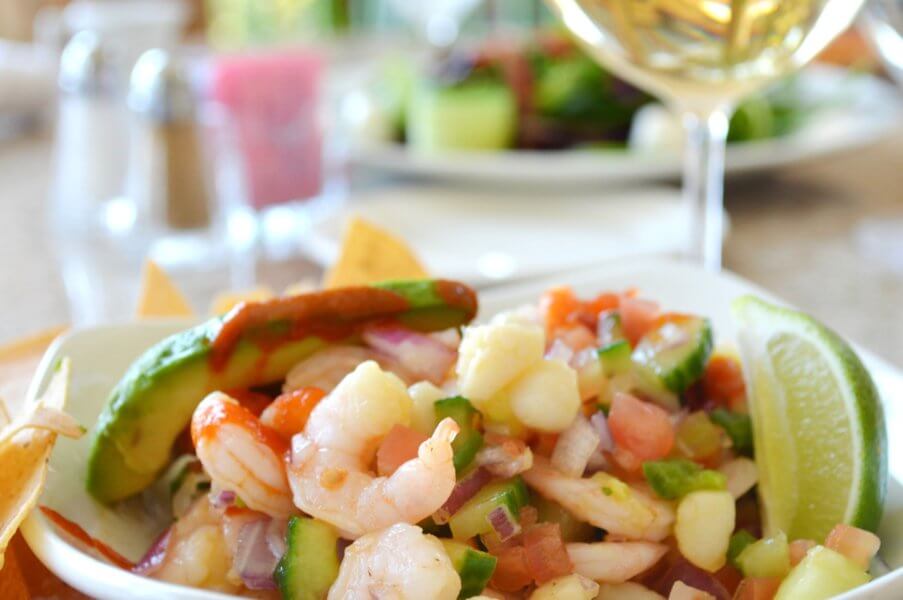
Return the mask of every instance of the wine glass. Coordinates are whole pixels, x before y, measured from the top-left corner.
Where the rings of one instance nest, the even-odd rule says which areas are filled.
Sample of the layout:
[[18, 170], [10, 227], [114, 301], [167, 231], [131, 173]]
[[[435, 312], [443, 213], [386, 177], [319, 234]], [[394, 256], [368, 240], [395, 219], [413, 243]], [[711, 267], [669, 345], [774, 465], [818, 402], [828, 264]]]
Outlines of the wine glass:
[[390, 0], [390, 4], [397, 14], [411, 25], [415, 27], [420, 37], [436, 49], [445, 49], [451, 46], [458, 38], [462, 21], [480, 4], [482, 0]]
[[689, 255], [710, 270], [720, 270], [722, 241], [724, 153], [729, 117], [738, 101], [749, 93], [809, 62], [835, 37], [850, 25], [864, 0], [547, 0], [564, 24], [600, 63], [621, 77], [655, 95], [680, 116], [686, 132], [684, 195], [692, 212]]

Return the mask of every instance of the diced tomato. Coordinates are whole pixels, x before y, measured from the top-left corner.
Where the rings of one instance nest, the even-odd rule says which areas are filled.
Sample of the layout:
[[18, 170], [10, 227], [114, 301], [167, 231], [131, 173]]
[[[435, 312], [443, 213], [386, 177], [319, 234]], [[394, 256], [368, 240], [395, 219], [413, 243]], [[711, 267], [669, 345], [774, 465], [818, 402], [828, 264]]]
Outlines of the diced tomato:
[[524, 547], [526, 551], [526, 562], [535, 582], [540, 585], [558, 577], [573, 573], [573, 567], [561, 536], [559, 523], [542, 523], [534, 526], [524, 532]]
[[531, 584], [533, 580], [526, 559], [526, 550], [522, 545], [508, 548], [504, 548], [496, 555], [497, 563], [490, 582], [490, 587], [501, 592], [516, 592]]
[[523, 529], [529, 529], [537, 523], [538, 519], [538, 511], [534, 506], [527, 505], [520, 508], [519, 519], [519, 523]]
[[727, 564], [714, 573], [714, 578], [720, 582], [728, 592], [733, 593], [737, 590], [740, 583], [743, 577], [741, 572], [737, 569], [729, 564]]
[[796, 566], [806, 555], [808, 551], [816, 545], [815, 541], [807, 539], [800, 539], [790, 542], [789, 547], [790, 558], [791, 566]]
[[871, 560], [877, 553], [880, 547], [880, 539], [873, 533], [847, 524], [837, 524], [826, 537], [825, 546], [842, 554], [866, 570]]
[[551, 433], [537, 432], [535, 437], [531, 444], [531, 447], [534, 453], [541, 456], [550, 457], [558, 440], [559, 434]]
[[776, 594], [782, 580], [776, 576], [769, 578], [746, 578], [742, 580], [734, 596], [734, 600], [772, 600]]
[[582, 309], [582, 304], [570, 287], [552, 287], [544, 293], [540, 300], [540, 309], [544, 319], [547, 331], [551, 334], [559, 328], [567, 326], [574, 322], [574, 315]]
[[395, 472], [401, 465], [417, 456], [420, 444], [429, 438], [424, 434], [408, 427], [400, 425], [395, 425], [382, 441], [377, 451], [377, 471], [380, 476], [388, 476]]
[[630, 452], [642, 460], [655, 460], [663, 458], [668, 455], [674, 446], [675, 434], [669, 415], [665, 410], [651, 403], [642, 401], [629, 394], [617, 393], [613, 399], [608, 419], [608, 424], [613, 438], [617, 446]]
[[741, 366], [735, 358], [722, 355], [717, 355], [712, 357], [706, 367], [703, 377], [703, 388], [707, 399], [716, 403], [733, 408], [737, 403], [742, 403], [745, 396], [745, 384]]
[[288, 393], [282, 394], [270, 403], [260, 416], [261, 422], [278, 432], [282, 436], [289, 439], [295, 434], [302, 432], [313, 409], [325, 395], [324, 391], [315, 387], [306, 387]]
[[601, 313], [607, 311], [617, 309], [621, 299], [620, 295], [613, 293], [602, 293], [595, 298], [584, 303], [587, 311], [597, 316]]
[[246, 389], [234, 389], [224, 392], [229, 396], [235, 399], [244, 407], [255, 415], [259, 417], [266, 408], [273, 402], [273, 398], [265, 394]]
[[643, 460], [631, 452], [621, 447], [616, 447], [612, 452], [608, 453], [609, 462], [612, 464], [612, 474], [621, 479], [632, 479], [642, 475], [641, 471]]
[[622, 329], [626, 338], [633, 347], [646, 333], [655, 327], [659, 314], [659, 308], [656, 302], [625, 296], [620, 297], [619, 309]]

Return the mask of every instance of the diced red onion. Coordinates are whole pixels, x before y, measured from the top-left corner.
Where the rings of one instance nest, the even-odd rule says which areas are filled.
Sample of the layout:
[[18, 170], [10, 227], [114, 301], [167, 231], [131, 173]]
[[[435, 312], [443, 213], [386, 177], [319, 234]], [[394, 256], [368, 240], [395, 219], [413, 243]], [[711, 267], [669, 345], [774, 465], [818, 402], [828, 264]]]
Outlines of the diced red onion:
[[136, 565], [131, 569], [134, 573], [145, 576], [149, 576], [156, 572], [162, 564], [165, 558], [172, 531], [171, 527], [160, 534]]
[[405, 370], [418, 377], [438, 384], [443, 381], [457, 357], [457, 352], [431, 336], [409, 330], [395, 324], [382, 324], [366, 328], [362, 336], [364, 341], [372, 348], [389, 356], [400, 364]]
[[492, 475], [485, 469], [481, 467], [476, 469], [464, 479], [458, 480], [449, 497], [440, 509], [434, 513], [433, 518], [436, 523], [441, 525], [447, 523], [450, 516], [454, 514], [469, 500], [492, 479]]
[[273, 555], [280, 558], [286, 553], [286, 543], [287, 521], [283, 519], [273, 518], [267, 526], [266, 535], [266, 539], [268, 547]]
[[559, 360], [569, 364], [575, 355], [573, 349], [560, 339], [556, 338], [545, 354], [546, 359], [555, 360]]
[[238, 497], [235, 492], [231, 490], [223, 490], [218, 493], [211, 496], [211, 502], [215, 509], [223, 509], [233, 505]]
[[599, 450], [610, 452], [614, 450], [614, 443], [607, 421], [605, 414], [600, 411], [593, 414], [590, 418], [590, 423], [595, 431], [599, 438]]
[[551, 457], [551, 465], [562, 473], [572, 477], [578, 477], [582, 476], [593, 453], [597, 451], [600, 442], [600, 438], [596, 431], [582, 415], [578, 415], [568, 428], [561, 434], [556, 444]]
[[533, 455], [531, 449], [520, 440], [506, 438], [498, 444], [484, 446], [477, 454], [475, 460], [477, 465], [484, 467], [493, 475], [503, 478], [509, 478], [530, 469], [533, 463]]
[[711, 574], [695, 566], [681, 558], [649, 587], [662, 594], [668, 594], [676, 581], [681, 581], [687, 585], [710, 594], [717, 600], [730, 600], [731, 595], [721, 582]]
[[511, 514], [506, 506], [499, 506], [494, 509], [487, 515], [487, 519], [495, 532], [498, 536], [500, 541], [504, 542], [521, 532], [521, 526]]
[[267, 541], [267, 532], [270, 519], [260, 519], [243, 525], [239, 533], [236, 551], [233, 563], [234, 567], [247, 587], [253, 590], [276, 589], [276, 585], [273, 574], [280, 556], [275, 556], [271, 550]]

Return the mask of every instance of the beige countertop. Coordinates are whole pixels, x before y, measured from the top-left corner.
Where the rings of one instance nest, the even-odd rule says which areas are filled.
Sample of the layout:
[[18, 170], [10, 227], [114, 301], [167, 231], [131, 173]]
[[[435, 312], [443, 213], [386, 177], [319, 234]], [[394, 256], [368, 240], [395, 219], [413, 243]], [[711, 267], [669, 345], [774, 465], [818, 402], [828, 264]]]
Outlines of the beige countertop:
[[[861, 223], [903, 217], [903, 130], [898, 130], [879, 143], [812, 163], [790, 166], [778, 172], [728, 181], [726, 203], [732, 226], [725, 248], [725, 267], [769, 289], [813, 314], [898, 366], [903, 367], [903, 256], [896, 257], [897, 271], [889, 258], [870, 256], [856, 239]], [[67, 320], [67, 303], [45, 224], [45, 213], [50, 171], [51, 145], [46, 133], [0, 143], [0, 281], [1, 342]], [[293, 277], [315, 274], [310, 263], [291, 266]]]

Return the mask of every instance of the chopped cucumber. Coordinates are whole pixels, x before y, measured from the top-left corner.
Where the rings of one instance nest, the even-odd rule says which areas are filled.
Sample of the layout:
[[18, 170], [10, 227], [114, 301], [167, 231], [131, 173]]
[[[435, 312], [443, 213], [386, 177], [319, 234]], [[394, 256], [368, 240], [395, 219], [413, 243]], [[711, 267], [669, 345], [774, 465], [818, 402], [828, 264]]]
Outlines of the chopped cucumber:
[[773, 600], [824, 600], [841, 594], [870, 581], [870, 576], [852, 561], [840, 554], [822, 546], [816, 546], [810, 550], [800, 563], [790, 572], [779, 588]]
[[694, 462], [683, 459], [670, 459], [657, 461], [647, 461], [643, 463], [643, 472], [648, 482], [657, 495], [665, 499], [671, 500], [678, 499], [694, 491], [709, 490], [726, 490], [726, 477], [718, 471], [704, 469]]
[[460, 577], [462, 586], [458, 598], [461, 600], [479, 595], [487, 585], [495, 569], [497, 561], [496, 557], [461, 542], [445, 539], [440, 539], [454, 567]]
[[305, 517], [292, 517], [289, 522], [286, 537], [286, 551], [277, 566], [274, 575], [283, 599], [288, 600], [324, 600], [338, 575], [339, 563], [336, 548], [338, 534], [332, 526], [317, 519]]
[[617, 342], [626, 340], [622, 327], [620, 313], [616, 310], [610, 310], [600, 314], [598, 318], [598, 325], [597, 327], [598, 337], [604, 348]]
[[597, 352], [602, 368], [606, 376], [610, 378], [616, 375], [624, 373], [629, 373], [632, 368], [631, 351], [630, 343], [625, 340], [619, 341], [615, 341], [601, 348]]
[[748, 577], [776, 577], [783, 578], [790, 570], [790, 559], [788, 539], [783, 532], [779, 533], [771, 537], [759, 540], [747, 546], [737, 557], [736, 561], [744, 575]]
[[745, 530], [739, 530], [732, 535], [729, 542], [727, 556], [728, 560], [734, 567], [739, 568], [737, 561], [738, 556], [750, 545], [756, 542], [756, 538], [752, 534]]
[[477, 428], [476, 420], [479, 419], [479, 413], [466, 398], [459, 396], [436, 401], [434, 405], [437, 419], [436, 423], [449, 416], [459, 425], [460, 430], [452, 443], [454, 453], [453, 460], [456, 471], [459, 475], [470, 464], [483, 444], [483, 437]]
[[713, 346], [712, 332], [709, 320], [699, 317], [687, 316], [670, 319], [648, 333], [639, 341], [633, 352], [632, 357], [638, 371], [647, 376], [654, 376], [664, 389], [679, 395], [702, 376]]
[[521, 508], [529, 502], [529, 494], [523, 481], [519, 476], [511, 479], [492, 483], [486, 486], [450, 517], [449, 524], [454, 539], [467, 539], [493, 530], [488, 518], [489, 513], [499, 506], [507, 507], [511, 515], [518, 516]]
[[753, 444], [751, 420], [749, 415], [733, 412], [723, 409], [716, 409], [709, 415], [712, 421], [719, 426], [725, 431], [732, 441], [733, 447], [736, 452], [749, 456], [753, 454]]

